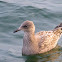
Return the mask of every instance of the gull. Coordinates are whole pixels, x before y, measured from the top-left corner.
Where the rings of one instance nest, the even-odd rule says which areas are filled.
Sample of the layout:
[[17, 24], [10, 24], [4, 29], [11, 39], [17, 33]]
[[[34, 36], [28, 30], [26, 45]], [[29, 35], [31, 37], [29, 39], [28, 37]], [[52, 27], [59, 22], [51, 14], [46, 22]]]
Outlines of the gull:
[[20, 31], [20, 30], [24, 31], [23, 44], [22, 50], [22, 54], [27, 55], [39, 54], [47, 52], [51, 50], [56, 47], [57, 44], [59, 39], [60, 39], [62, 32], [62, 23], [61, 23], [52, 30], [48, 31], [42, 31], [35, 33], [35, 26], [33, 22], [31, 21], [27, 21], [29, 20], [25, 21], [24, 21], [18, 29], [14, 31], [14, 33]]

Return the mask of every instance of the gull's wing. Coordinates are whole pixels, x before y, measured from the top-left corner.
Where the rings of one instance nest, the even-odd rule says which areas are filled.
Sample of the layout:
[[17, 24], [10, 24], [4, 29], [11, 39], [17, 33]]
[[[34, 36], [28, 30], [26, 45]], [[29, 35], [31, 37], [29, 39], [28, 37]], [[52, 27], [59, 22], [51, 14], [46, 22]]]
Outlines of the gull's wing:
[[55, 35], [53, 31], [42, 31], [35, 34], [39, 36], [40, 36], [40, 40], [38, 44], [38, 45], [42, 52], [43, 50], [43, 53], [46, 49], [46, 52], [49, 48], [49, 50], [53, 48], [55, 47], [53, 46], [56, 46], [57, 41], [59, 38], [59, 37]]

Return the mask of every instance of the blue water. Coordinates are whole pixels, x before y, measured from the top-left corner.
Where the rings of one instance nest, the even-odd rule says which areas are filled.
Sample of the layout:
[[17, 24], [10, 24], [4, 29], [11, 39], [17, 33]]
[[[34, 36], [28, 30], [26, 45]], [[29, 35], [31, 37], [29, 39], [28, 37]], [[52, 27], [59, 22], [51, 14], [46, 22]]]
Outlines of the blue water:
[[55, 27], [62, 22], [62, 0], [30, 0], [32, 1], [28, 0], [0, 0], [0, 62], [62, 62], [62, 36], [58, 42], [58, 45], [52, 50], [46, 53], [37, 55], [25, 56], [22, 55], [23, 38], [24, 31], [23, 33], [22, 31], [15, 34], [12, 32], [19, 27], [21, 23], [25, 21], [25, 20], [29, 20], [33, 21], [36, 27], [36, 32], [43, 30], [51, 30], [55, 28], [53, 27]]

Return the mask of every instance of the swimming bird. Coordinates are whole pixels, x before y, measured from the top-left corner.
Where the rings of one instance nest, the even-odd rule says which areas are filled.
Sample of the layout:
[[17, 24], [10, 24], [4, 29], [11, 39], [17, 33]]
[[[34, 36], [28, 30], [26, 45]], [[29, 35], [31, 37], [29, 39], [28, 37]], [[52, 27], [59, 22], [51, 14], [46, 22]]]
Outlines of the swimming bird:
[[59, 39], [60, 39], [62, 32], [62, 23], [61, 23], [52, 30], [48, 31], [42, 31], [35, 33], [35, 26], [33, 22], [31, 21], [24, 21], [18, 29], [14, 31], [14, 33], [19, 31], [22, 30], [24, 31], [23, 44], [22, 50], [22, 54], [26, 55], [30, 55], [37, 54], [44, 53], [51, 50], [51, 49], [55, 48], [55, 47], [57, 44]]

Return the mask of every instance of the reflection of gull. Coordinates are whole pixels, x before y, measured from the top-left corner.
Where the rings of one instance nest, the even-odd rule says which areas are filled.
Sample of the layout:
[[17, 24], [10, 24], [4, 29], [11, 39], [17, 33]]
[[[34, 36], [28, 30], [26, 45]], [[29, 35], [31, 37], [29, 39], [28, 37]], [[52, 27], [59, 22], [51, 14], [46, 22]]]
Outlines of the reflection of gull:
[[24, 31], [23, 44], [22, 53], [26, 55], [37, 54], [43, 53], [49, 51], [54, 48], [57, 44], [57, 42], [59, 39], [61, 35], [62, 31], [62, 23], [56, 27], [54, 27], [56, 28], [50, 31], [41, 31], [35, 34], [35, 27], [32, 21], [26, 21], [24, 22], [23, 22], [19, 28], [15, 31], [14, 32], [14, 33], [18, 31], [23, 30]]

